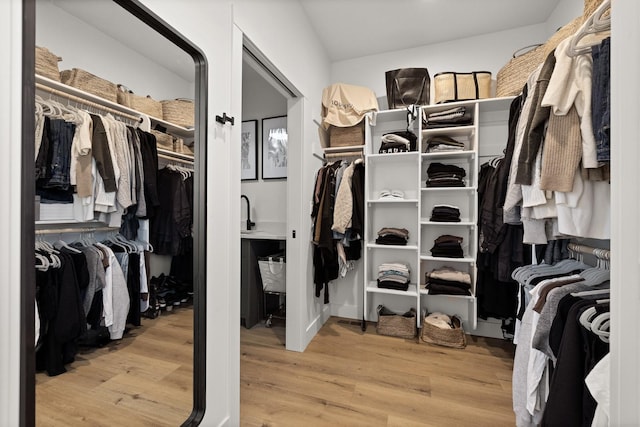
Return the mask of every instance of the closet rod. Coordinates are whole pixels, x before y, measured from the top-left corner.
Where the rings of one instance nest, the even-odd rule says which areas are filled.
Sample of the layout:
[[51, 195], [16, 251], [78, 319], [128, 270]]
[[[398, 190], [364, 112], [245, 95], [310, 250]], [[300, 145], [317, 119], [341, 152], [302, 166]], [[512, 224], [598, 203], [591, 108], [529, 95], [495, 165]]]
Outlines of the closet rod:
[[36, 83], [36, 89], [48, 92], [56, 96], [72, 101], [107, 112], [111, 113], [120, 117], [125, 118], [132, 120], [137, 123], [143, 119], [139, 116], [136, 116], [122, 112], [104, 105], [94, 102], [88, 100], [81, 97], [58, 90], [37, 82]]
[[56, 234], [79, 233], [97, 232], [112, 231], [119, 231], [119, 227], [109, 227], [105, 226], [103, 227], [81, 228], [55, 228], [39, 229], [35, 230], [35, 235]]
[[175, 161], [187, 164], [192, 165], [194, 164], [194, 160], [189, 158], [177, 157], [180, 155], [179, 154], [175, 156], [171, 154], [166, 154], [159, 151], [157, 155], [158, 157], [166, 160]]
[[600, 259], [606, 260], [610, 260], [610, 250], [606, 249], [595, 248], [587, 246], [574, 243], [569, 243], [567, 248], [571, 251], [577, 253], [590, 254], [595, 256]]

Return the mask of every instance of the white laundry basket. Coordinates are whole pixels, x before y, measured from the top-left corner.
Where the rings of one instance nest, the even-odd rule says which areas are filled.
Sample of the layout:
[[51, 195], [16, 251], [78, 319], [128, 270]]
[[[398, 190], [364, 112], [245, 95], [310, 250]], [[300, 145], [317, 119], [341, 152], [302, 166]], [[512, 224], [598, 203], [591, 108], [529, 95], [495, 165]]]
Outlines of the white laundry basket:
[[270, 256], [262, 257], [258, 258], [259, 268], [262, 280], [263, 288], [264, 292], [281, 293], [286, 293], [286, 266], [285, 257], [281, 255], [272, 255]]

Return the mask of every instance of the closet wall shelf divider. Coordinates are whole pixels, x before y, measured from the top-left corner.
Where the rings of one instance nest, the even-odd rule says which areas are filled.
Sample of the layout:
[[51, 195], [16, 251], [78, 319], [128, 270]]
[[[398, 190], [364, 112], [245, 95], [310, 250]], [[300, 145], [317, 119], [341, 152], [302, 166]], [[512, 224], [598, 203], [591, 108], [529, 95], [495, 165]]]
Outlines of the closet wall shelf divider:
[[413, 297], [417, 295], [417, 285], [414, 283], [409, 283], [407, 291], [400, 290], [381, 288], [377, 287], [377, 282], [369, 282], [367, 288], [367, 292], [381, 294], [395, 295], [406, 296], [411, 296]]
[[[70, 86], [61, 83], [36, 74], [35, 78], [37, 90], [45, 91], [53, 95], [63, 97], [72, 101], [95, 107], [107, 112], [111, 112], [117, 115], [125, 116], [135, 121], [147, 115], [132, 109]], [[189, 138], [193, 138], [194, 133], [194, 129], [190, 129], [170, 123], [158, 118], [148, 116], [152, 122], [159, 124], [166, 128], [168, 132], [177, 137]]]

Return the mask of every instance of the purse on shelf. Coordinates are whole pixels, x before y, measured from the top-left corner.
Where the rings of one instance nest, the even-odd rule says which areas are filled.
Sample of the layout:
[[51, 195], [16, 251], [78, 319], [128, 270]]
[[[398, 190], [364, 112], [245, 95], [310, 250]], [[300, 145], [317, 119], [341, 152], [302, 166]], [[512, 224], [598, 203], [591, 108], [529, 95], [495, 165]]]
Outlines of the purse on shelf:
[[434, 76], [435, 104], [449, 102], [489, 98], [491, 95], [491, 72], [485, 71], [474, 71], [472, 72], [445, 72], [439, 73]]
[[424, 68], [403, 68], [385, 72], [387, 100], [389, 109], [396, 109], [406, 107], [410, 105], [428, 105], [430, 97], [430, 78], [428, 69]]

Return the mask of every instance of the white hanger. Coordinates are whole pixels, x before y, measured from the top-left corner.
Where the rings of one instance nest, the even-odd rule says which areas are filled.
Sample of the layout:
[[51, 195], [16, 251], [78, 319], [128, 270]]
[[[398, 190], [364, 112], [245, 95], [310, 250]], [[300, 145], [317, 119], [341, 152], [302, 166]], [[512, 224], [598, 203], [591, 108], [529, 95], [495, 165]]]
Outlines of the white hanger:
[[574, 57], [579, 55], [591, 53], [591, 46], [601, 43], [601, 39], [599, 39], [595, 42], [578, 46], [579, 41], [589, 35], [595, 34], [611, 30], [611, 19], [610, 15], [604, 16], [605, 12], [610, 8], [610, 0], [605, 0], [583, 24], [575, 34], [571, 37], [569, 45], [567, 46], [566, 53], [569, 56]]
[[78, 253], [77, 254], [81, 253], [81, 251], [68, 245], [67, 242], [66, 242], [62, 240], [58, 240], [53, 244], [56, 248], [60, 249], [64, 247], [74, 253]]

